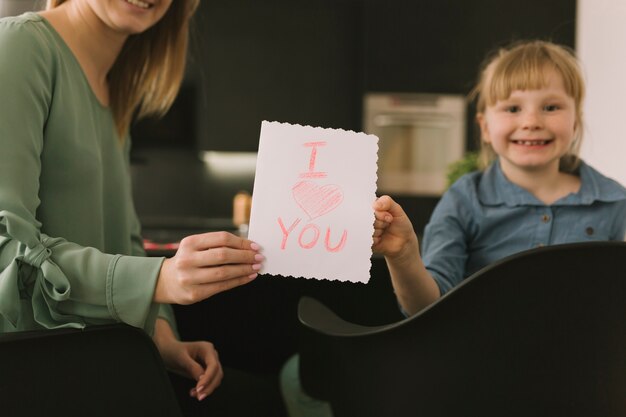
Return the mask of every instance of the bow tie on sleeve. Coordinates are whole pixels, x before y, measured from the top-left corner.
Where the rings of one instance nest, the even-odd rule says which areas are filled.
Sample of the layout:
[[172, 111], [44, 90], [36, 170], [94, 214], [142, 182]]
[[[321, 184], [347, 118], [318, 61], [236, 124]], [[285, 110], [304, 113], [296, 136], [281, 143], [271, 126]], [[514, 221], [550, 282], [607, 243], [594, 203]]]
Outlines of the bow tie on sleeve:
[[22, 300], [30, 296], [35, 320], [45, 328], [69, 327], [82, 328], [85, 324], [81, 318], [73, 315], [67, 315], [60, 312], [57, 307], [59, 303], [69, 299], [71, 287], [70, 282], [58, 265], [51, 259], [52, 250], [50, 248], [63, 239], [44, 237], [35, 226], [13, 213], [6, 211], [0, 211], [0, 268], [5, 265], [0, 272], [0, 315], [4, 316], [13, 326], [17, 328], [22, 306]]

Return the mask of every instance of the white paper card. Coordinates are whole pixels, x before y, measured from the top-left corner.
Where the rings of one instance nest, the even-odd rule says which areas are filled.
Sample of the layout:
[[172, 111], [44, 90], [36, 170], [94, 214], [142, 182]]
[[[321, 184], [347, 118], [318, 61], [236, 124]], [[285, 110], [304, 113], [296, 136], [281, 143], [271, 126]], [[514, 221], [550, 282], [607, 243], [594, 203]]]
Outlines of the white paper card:
[[260, 272], [266, 274], [367, 283], [370, 276], [374, 214], [372, 204], [376, 196], [378, 137], [350, 131], [263, 121], [260, 136], [248, 238], [260, 245], [266, 259]]

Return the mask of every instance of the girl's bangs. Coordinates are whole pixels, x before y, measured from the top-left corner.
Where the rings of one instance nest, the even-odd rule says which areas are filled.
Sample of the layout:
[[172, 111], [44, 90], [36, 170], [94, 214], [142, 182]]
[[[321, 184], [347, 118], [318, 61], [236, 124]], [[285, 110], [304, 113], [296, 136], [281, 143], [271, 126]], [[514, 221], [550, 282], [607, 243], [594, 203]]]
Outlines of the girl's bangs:
[[520, 90], [534, 90], [544, 88], [547, 84], [546, 74], [552, 69], [560, 73], [556, 67], [546, 62], [528, 61], [521, 60], [521, 62], [500, 62], [491, 75], [491, 81], [485, 98], [487, 105], [494, 105], [497, 101], [507, 99], [513, 91]]

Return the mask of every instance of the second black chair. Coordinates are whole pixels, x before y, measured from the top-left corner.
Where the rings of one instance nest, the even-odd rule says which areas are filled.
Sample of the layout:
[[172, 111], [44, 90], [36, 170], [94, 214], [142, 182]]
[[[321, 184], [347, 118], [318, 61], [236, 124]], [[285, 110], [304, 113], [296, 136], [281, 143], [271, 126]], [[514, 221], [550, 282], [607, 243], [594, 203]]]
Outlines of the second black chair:
[[302, 324], [301, 365], [302, 384], [307, 393], [331, 403], [335, 417], [417, 416], [422, 417], [488, 416], [526, 417], [559, 416], [578, 417], [601, 416], [610, 417], [626, 416], [626, 242], [592, 242], [545, 247], [514, 255], [480, 271], [419, 314], [397, 323], [370, 328], [346, 322], [315, 300], [303, 297], [299, 306], [299, 317]]

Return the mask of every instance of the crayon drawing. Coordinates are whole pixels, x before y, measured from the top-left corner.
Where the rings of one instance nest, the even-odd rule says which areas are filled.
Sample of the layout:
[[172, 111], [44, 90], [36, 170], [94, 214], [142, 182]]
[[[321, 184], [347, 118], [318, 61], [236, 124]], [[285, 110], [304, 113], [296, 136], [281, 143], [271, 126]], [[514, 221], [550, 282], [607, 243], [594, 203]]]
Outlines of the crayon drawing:
[[259, 244], [266, 259], [260, 273], [293, 277], [337, 280], [366, 283], [369, 276], [374, 215], [371, 206], [375, 199], [378, 140], [376, 136], [350, 131], [263, 121], [261, 130], [248, 238]]
[[319, 185], [309, 181], [300, 181], [292, 187], [292, 192], [294, 199], [311, 220], [321, 216], [333, 210], [340, 205], [343, 199], [343, 194], [340, 187], [333, 184]]

